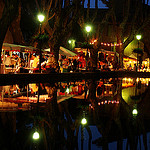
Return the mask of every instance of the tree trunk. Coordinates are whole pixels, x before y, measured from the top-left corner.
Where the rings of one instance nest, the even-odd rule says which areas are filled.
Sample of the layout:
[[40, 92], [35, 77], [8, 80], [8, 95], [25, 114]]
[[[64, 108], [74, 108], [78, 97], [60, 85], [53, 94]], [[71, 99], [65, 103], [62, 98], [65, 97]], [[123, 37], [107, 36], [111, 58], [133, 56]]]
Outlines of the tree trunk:
[[59, 51], [60, 47], [59, 43], [54, 44], [54, 47], [52, 49], [52, 53], [53, 51], [55, 63], [58, 63], [59, 57]]
[[[4, 5], [4, 7], [1, 19], [0, 20], [0, 36], [1, 34], [0, 39], [0, 55], [2, 51], [2, 45], [6, 35], [8, 29], [10, 25], [17, 15], [18, 13], [18, 8], [19, 0], [14, 0], [12, 1], [7, 1], [7, 3], [5, 3], [1, 2], [0, 4]], [[2, 62], [1, 60], [1, 56], [0, 59], [0, 63]]]
[[92, 71], [96, 71], [94, 70], [98, 67], [97, 66], [98, 52], [98, 49], [90, 49], [91, 58], [90, 56], [91, 67]]
[[1, 112], [0, 118], [1, 126], [0, 124], [1, 129], [4, 129], [1, 132], [1, 147], [2, 145], [1, 149], [16, 149], [16, 145], [14, 141], [15, 141], [16, 125], [16, 113], [10, 112], [12, 113], [8, 112]]
[[119, 46], [119, 52], [118, 50], [119, 54], [119, 66], [117, 67], [122, 68], [123, 68], [123, 61], [124, 51], [122, 47], [123, 46]]
[[19, 3], [19, 14], [17, 18], [13, 20], [11, 26], [10, 24], [10, 29], [13, 39], [14, 43], [16, 43], [20, 44], [24, 43], [24, 40], [20, 26], [21, 14], [21, 3]]
[[48, 134], [49, 140], [48, 142], [50, 146], [50, 149], [58, 149], [59, 145], [56, 143], [60, 140], [57, 139], [59, 139], [58, 128], [58, 117], [59, 119], [58, 115], [59, 117], [58, 112], [57, 97], [57, 90], [56, 85], [51, 85], [49, 86], [50, 90], [47, 90], [51, 93], [49, 94], [53, 96], [52, 97], [48, 103], [48, 122], [50, 125], [49, 132]]
[[123, 34], [123, 29], [118, 27], [117, 30], [117, 43], [121, 45], [118, 47], [119, 59], [119, 68], [123, 68], [123, 58], [124, 54], [123, 43], [123, 36], [122, 38]]
[[93, 107], [97, 106], [96, 92], [96, 85], [97, 87], [96, 81], [91, 79], [89, 82], [89, 93], [88, 98], [91, 103]]

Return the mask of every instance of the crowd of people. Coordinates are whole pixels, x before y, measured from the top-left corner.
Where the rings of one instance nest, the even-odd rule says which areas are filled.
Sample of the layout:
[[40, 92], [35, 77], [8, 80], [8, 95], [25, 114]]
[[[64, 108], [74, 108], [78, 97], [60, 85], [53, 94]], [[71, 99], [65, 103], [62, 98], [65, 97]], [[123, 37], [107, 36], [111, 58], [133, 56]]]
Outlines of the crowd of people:
[[[13, 72], [18, 73], [32, 73], [39, 72], [39, 55], [35, 54], [37, 53], [30, 54], [32, 53], [26, 53], [24, 54], [20, 53], [20, 55], [14, 54], [13, 53], [10, 57], [10, 54], [8, 53], [6, 53], [5, 57], [3, 59], [5, 70], [12, 68]], [[43, 72], [47, 70], [48, 71], [52, 71], [52, 72], [54, 71], [59, 72], [57, 71], [58, 67], [58, 64], [55, 64], [54, 61], [54, 57], [52, 56], [47, 55], [43, 55], [41, 59], [41, 68]]]
[[[60, 73], [67, 72], [77, 72], [86, 70], [97, 69], [103, 71], [112, 71], [118, 69], [118, 59], [116, 56], [112, 57], [111, 55], [108, 55], [101, 53], [101, 55], [99, 55], [97, 63], [97, 66], [93, 67], [91, 63], [91, 59], [89, 57], [88, 59], [82, 55], [78, 55], [71, 57], [63, 56], [61, 55], [58, 61], [58, 63], [55, 63], [54, 59], [54, 55], [50, 54], [42, 55], [41, 62], [41, 69], [43, 73], [52, 73], [56, 72]], [[39, 71], [39, 55], [38, 55], [35, 53], [27, 53], [13, 54], [12, 53], [11, 57], [9, 53], [6, 53], [5, 58], [3, 58], [4, 66], [5, 64], [5, 68], [7, 71], [7, 68], [12, 68], [14, 73], [38, 73]]]

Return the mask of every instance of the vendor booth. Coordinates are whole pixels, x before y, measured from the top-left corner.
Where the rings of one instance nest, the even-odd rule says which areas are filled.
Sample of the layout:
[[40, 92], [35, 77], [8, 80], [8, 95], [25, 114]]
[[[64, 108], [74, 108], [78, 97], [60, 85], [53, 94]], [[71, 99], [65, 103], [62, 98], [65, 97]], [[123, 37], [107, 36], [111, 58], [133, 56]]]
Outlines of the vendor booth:
[[6, 73], [15, 72], [18, 66], [17, 66], [20, 59], [22, 59], [25, 67], [29, 68], [30, 66], [30, 55], [36, 52], [36, 48], [29, 46], [18, 45], [16, 44], [3, 43], [1, 57], [2, 58], [1, 73]]
[[[59, 61], [60, 71], [63, 72], [67, 72], [70, 71], [68, 72], [72, 71], [68, 68], [71, 68], [72, 64], [72, 62], [71, 62], [77, 55], [77, 54], [61, 46], [60, 45], [59, 54], [59, 59], [58, 63]], [[49, 55], [53, 55], [53, 53], [52, 53], [50, 48], [46, 49], [43, 50], [49, 53]], [[52, 57], [54, 56], [49, 56]]]
[[[135, 67], [137, 64], [137, 57], [133, 54], [132, 54], [129, 56], [124, 55], [123, 59], [124, 69], [127, 70], [131, 71], [135, 71]], [[150, 71], [149, 66], [150, 65], [149, 58], [145, 57], [147, 56], [145, 54], [142, 59], [141, 65], [141, 69], [140, 67], [139, 71], [144, 72], [149, 72]]]
[[63, 72], [69, 72], [73, 70], [72, 67], [73, 69], [73, 61], [75, 57], [76, 55], [77, 57], [77, 54], [61, 46], [60, 45], [59, 54], [59, 61], [60, 71]]
[[134, 70], [134, 66], [137, 62], [137, 59], [133, 54], [129, 56], [124, 55], [123, 60], [124, 69], [127, 70], [131, 70], [129, 71]]

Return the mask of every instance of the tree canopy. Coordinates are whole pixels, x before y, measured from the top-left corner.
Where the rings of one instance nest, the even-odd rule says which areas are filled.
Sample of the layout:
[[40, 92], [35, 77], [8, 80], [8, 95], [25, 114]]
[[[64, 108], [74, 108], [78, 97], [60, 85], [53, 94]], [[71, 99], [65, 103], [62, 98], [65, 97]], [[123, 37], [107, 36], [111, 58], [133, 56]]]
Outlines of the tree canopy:
[[[24, 35], [25, 41], [27, 39], [31, 39], [31, 36], [36, 36], [39, 32], [39, 23], [36, 18], [39, 11], [45, 14], [45, 20], [42, 24], [42, 32], [49, 36], [48, 45], [51, 49], [56, 57], [56, 62], [58, 59], [59, 47], [70, 37], [73, 32], [75, 28], [79, 25], [84, 36], [86, 37], [86, 33], [84, 31], [85, 24], [89, 23], [93, 25], [93, 30], [91, 38], [98, 40], [94, 47], [98, 49], [101, 45], [100, 43], [105, 41], [108, 42], [112, 42], [123, 43], [118, 47], [117, 51], [120, 55], [120, 65], [122, 65], [123, 52], [125, 48], [134, 38], [137, 33], [144, 33], [146, 37], [146, 35], [143, 31], [148, 28], [150, 22], [150, 18], [148, 1], [142, 0], [101, 0], [103, 4], [107, 5], [107, 9], [100, 10], [98, 7], [99, 0], [95, 0], [95, 8], [90, 9], [90, 0], [88, 0], [87, 8], [84, 8], [85, 0], [36, 0], [32, 1], [26, 0], [15, 0], [11, 1], [7, 0], [8, 1], [0, 1], [3, 5], [1, 18], [0, 19], [0, 31], [1, 35], [0, 40], [0, 45], [1, 49], [7, 30], [10, 29], [12, 33], [13, 37], [15, 43], [21, 43], [25, 42], [22, 36], [21, 30], [29, 33]], [[73, 33], [79, 38], [82, 35], [77, 36], [77, 32]], [[30, 22], [29, 22], [27, 17], [29, 17]], [[19, 27], [20, 25], [21, 29]], [[20, 33], [20, 35], [17, 34]]]
[[[95, 33], [92, 33], [93, 37], [93, 38], [97, 39], [97, 47], [101, 48], [101, 42], [111, 43], [115, 42], [120, 45], [116, 49], [119, 54], [120, 66], [121, 68], [123, 65], [123, 56], [124, 50], [128, 45], [129, 43], [135, 39], [135, 35], [138, 34], [144, 34], [144, 32], [144, 31], [147, 27], [148, 30], [148, 26], [150, 22], [150, 9], [148, 3], [148, 1], [142, 0], [119, 0], [121, 1], [115, 0], [101, 0], [107, 7], [107, 9], [103, 10], [100, 11], [97, 6], [98, 1], [95, 0], [95, 8], [93, 12], [90, 9], [90, 0], [88, 0], [88, 4], [87, 11], [80, 10], [81, 14], [82, 14], [79, 19], [79, 23], [82, 29], [85, 23], [89, 22], [93, 25], [95, 29]], [[93, 13], [93, 16], [90, 15]]]

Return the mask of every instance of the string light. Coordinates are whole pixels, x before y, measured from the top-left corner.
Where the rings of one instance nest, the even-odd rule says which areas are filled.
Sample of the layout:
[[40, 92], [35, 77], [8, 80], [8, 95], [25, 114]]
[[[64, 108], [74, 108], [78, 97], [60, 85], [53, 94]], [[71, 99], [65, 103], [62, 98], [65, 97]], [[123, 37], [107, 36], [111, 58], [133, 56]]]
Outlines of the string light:
[[[119, 104], [119, 101], [115, 100], [107, 100], [99, 102], [98, 103], [99, 107], [100, 105], [111, 104]], [[89, 107], [92, 109], [94, 109], [92, 105], [93, 104], [89, 104]]]
[[121, 46], [123, 44], [121, 43], [117, 43], [115, 44], [111, 43], [107, 43], [101, 42], [101, 45], [108, 46], [113, 46], [111, 47], [116, 46]]
[[90, 44], [92, 44], [92, 45], [96, 43], [97, 41], [97, 39], [95, 39], [91, 41]]

